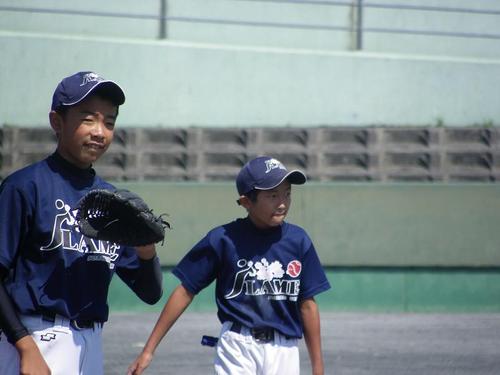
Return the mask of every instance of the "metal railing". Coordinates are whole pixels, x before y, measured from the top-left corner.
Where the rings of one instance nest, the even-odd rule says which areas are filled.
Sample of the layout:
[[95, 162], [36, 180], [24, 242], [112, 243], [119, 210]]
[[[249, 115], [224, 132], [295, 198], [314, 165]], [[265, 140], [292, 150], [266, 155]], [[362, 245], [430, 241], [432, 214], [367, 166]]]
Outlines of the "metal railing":
[[365, 13], [370, 9], [418, 11], [500, 16], [500, 10], [456, 7], [434, 6], [380, 3], [363, 0], [341, 1], [313, 0], [232, 0], [239, 2], [261, 2], [272, 3], [305, 4], [317, 6], [348, 7], [352, 9], [355, 16], [354, 21], [350, 26], [288, 22], [273, 22], [249, 20], [240, 20], [225, 18], [181, 16], [173, 16], [168, 14], [168, 0], [158, 0], [158, 14], [150, 14], [64, 9], [37, 7], [0, 6], [0, 11], [72, 15], [99, 17], [153, 20], [158, 21], [158, 39], [168, 39], [167, 24], [171, 22], [180, 22], [198, 24], [212, 24], [275, 28], [296, 29], [342, 31], [356, 33], [356, 50], [363, 50], [364, 34], [372, 33], [409, 34], [427, 36], [439, 36], [480, 39], [500, 40], [500, 34], [494, 33], [481, 33], [457, 31], [434, 30], [403, 28], [379, 27], [366, 27], [363, 22]]

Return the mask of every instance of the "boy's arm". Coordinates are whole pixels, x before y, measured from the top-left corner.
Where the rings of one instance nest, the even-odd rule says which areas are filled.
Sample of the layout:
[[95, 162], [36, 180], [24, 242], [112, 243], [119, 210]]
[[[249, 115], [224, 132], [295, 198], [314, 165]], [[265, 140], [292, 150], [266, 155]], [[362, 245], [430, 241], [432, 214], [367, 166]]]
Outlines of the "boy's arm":
[[154, 304], [159, 301], [163, 293], [162, 284], [163, 277], [159, 259], [158, 260], [155, 244], [148, 245], [135, 247], [136, 253], [139, 259], [140, 265], [136, 279], [136, 280], [132, 288], [141, 300], [149, 304]]
[[321, 345], [321, 337], [320, 324], [319, 309], [313, 297], [302, 300], [300, 304], [300, 311], [303, 324], [305, 341], [309, 354], [312, 366], [312, 375], [324, 375], [324, 366]]
[[148, 367], [152, 360], [156, 349], [162, 339], [193, 300], [194, 295], [181, 285], [179, 285], [174, 290], [167, 301], [149, 338], [141, 353], [131, 365], [129, 366], [127, 374], [130, 375], [140, 375]]

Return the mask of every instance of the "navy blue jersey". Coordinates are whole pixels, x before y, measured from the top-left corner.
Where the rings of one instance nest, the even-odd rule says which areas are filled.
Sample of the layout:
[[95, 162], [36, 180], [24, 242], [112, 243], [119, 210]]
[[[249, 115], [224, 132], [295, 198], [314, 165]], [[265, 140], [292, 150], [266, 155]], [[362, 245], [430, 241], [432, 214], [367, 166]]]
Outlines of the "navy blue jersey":
[[190, 250], [174, 269], [173, 273], [180, 279], [184, 287], [192, 293], [196, 294], [216, 279], [216, 299], [219, 320], [237, 322], [250, 328], [271, 327], [290, 337], [302, 337], [302, 328], [299, 307], [300, 300], [313, 296], [330, 288], [329, 284], [310, 238], [302, 228], [285, 222], [281, 226], [265, 231], [257, 229], [248, 218], [236, 220], [212, 230]]
[[106, 241], [92, 240], [81, 235], [75, 222], [75, 205], [90, 189], [101, 188], [107, 189], [114, 187], [97, 176], [93, 169], [83, 170], [76, 167], [66, 161], [56, 153], [46, 159], [15, 172], [4, 180], [0, 188], [0, 265], [6, 268], [9, 272], [4, 284], [19, 312], [23, 314], [57, 313], [71, 319], [77, 318], [98, 321], [106, 321], [108, 317], [107, 297], [109, 284], [115, 271], [130, 287], [134, 282], [135, 271], [139, 268], [139, 261], [133, 248], [120, 246]]

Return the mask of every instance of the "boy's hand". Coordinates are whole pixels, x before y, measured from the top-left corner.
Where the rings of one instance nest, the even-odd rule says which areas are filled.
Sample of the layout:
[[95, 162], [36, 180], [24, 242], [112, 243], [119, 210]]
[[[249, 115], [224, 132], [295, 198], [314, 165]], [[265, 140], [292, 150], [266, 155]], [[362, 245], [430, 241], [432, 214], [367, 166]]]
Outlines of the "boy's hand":
[[324, 375], [324, 369], [322, 363], [321, 366], [313, 366], [312, 371], [312, 375]]
[[51, 375], [51, 371], [44, 359], [39, 349], [36, 344], [33, 340], [31, 336], [25, 336], [16, 342], [15, 345], [16, 348], [19, 353], [20, 361], [20, 375]]
[[154, 356], [150, 353], [142, 352], [136, 359], [128, 368], [127, 375], [138, 375], [142, 374], [144, 370], [148, 367], [151, 362]]

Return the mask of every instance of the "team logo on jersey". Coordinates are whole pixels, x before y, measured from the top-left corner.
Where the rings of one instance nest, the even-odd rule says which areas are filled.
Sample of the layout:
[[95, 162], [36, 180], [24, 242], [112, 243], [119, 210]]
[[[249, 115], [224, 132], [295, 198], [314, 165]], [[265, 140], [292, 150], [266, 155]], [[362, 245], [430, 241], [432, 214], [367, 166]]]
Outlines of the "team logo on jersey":
[[266, 174], [270, 172], [272, 170], [277, 168], [286, 170], [286, 169], [282, 163], [276, 159], [272, 158], [265, 161], [266, 166], [266, 170], [265, 172]]
[[97, 74], [92, 72], [93, 73], [88, 73], [83, 76], [83, 79], [81, 84], [79, 85], [82, 86], [83, 86], [90, 82], [100, 82], [104, 80], [105, 79], [101, 77]]
[[243, 293], [246, 295], [257, 296], [266, 295], [268, 299], [279, 300], [287, 300], [296, 301], [298, 297], [300, 289], [300, 280], [295, 278], [300, 274], [301, 267], [301, 263], [296, 260], [289, 262], [287, 269], [286, 274], [296, 279], [285, 278], [285, 271], [282, 264], [278, 261], [274, 261], [270, 263], [267, 259], [263, 258], [257, 262], [241, 259], [237, 262], [237, 266], [242, 269], [236, 273], [232, 289], [230, 292], [225, 295], [225, 299], [231, 299], [236, 297]]
[[41, 251], [49, 251], [61, 248], [68, 251], [76, 251], [82, 253], [87, 254], [87, 261], [104, 261], [108, 263], [110, 269], [114, 269], [114, 263], [117, 259], [119, 255], [117, 250], [121, 247], [119, 245], [105, 241], [91, 239], [82, 235], [79, 231], [76, 219], [76, 211], [71, 209], [62, 199], [55, 200], [55, 207], [60, 212], [55, 216], [52, 231], [51, 239], [48, 244], [40, 248]]
[[298, 277], [300, 275], [302, 267], [301, 262], [297, 260], [294, 260], [288, 263], [286, 274], [294, 278]]
[[48, 341], [55, 340], [56, 338], [56, 334], [52, 332], [47, 332], [49, 333], [45, 333], [40, 336], [40, 340], [43, 341]]

